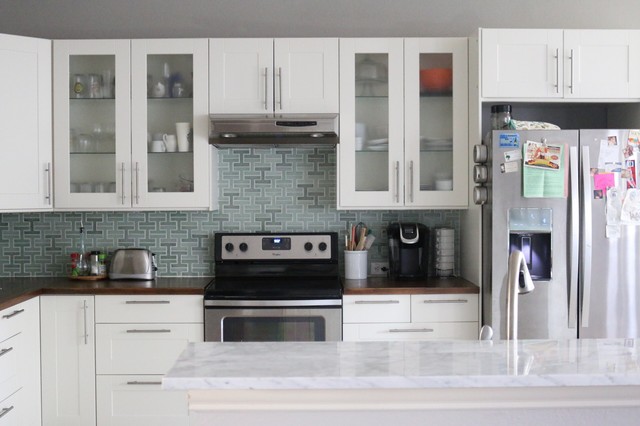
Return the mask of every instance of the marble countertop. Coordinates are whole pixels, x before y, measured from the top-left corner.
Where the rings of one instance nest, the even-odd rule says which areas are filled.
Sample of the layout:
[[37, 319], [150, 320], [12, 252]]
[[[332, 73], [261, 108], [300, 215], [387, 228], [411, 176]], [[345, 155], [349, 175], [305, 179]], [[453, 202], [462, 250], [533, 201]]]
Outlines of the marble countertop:
[[590, 386], [615, 386], [640, 385], [640, 339], [612, 339], [598, 340], [583, 339], [579, 340], [521, 340], [516, 343], [505, 341], [434, 341], [384, 342], [224, 343], [210, 342], [189, 344], [170, 371], [163, 378], [163, 389], [216, 390], [239, 389], [363, 389], [474, 388]]
[[187, 278], [175, 277], [157, 278], [153, 280], [107, 280], [90, 281], [74, 280], [64, 277], [53, 278], [43, 277], [35, 277], [33, 278], [0, 278], [0, 309], [5, 309], [23, 301], [42, 294], [203, 294], [205, 285], [211, 281], [212, 277], [191, 277]]

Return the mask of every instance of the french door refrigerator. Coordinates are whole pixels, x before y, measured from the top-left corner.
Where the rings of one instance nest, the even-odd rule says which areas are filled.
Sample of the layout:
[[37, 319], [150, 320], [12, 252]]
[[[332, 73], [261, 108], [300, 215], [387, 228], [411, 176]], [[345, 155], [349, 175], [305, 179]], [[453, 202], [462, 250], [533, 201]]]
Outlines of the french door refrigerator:
[[637, 188], [638, 130], [554, 130], [494, 131], [489, 149], [488, 201], [483, 207], [483, 282], [483, 322], [492, 326], [497, 339], [505, 339], [507, 316], [506, 310], [508, 257], [512, 250], [520, 250], [524, 255], [535, 286], [532, 292], [518, 296], [518, 338], [544, 339], [624, 337], [640, 337], [640, 192]]

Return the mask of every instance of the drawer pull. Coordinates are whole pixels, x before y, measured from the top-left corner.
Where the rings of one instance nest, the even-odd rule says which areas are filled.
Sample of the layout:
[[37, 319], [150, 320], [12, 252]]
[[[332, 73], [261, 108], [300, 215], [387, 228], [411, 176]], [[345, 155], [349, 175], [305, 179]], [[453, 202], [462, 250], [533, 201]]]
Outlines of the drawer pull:
[[160, 385], [163, 383], [160, 381], [129, 381], [125, 384], [130, 385]]
[[5, 315], [4, 314], [2, 318], [4, 319], [8, 319], [13, 317], [19, 314], [24, 312], [24, 309], [19, 309], [21, 310], [17, 310], [10, 314]]
[[8, 353], [13, 350], [13, 347], [11, 347], [4, 349], [0, 350], [0, 357]]
[[134, 329], [130, 329], [125, 331], [128, 333], [169, 333], [172, 331], [169, 329], [154, 329], [146, 330]]
[[423, 303], [428, 304], [436, 304], [457, 303], [468, 303], [468, 299], [445, 299], [441, 300], [424, 300]]
[[429, 328], [422, 328], [420, 329], [390, 329], [389, 332], [394, 333], [417, 332], [415, 333], [422, 332], [434, 332], [434, 330]]
[[398, 300], [357, 300], [353, 303], [358, 304], [398, 304], [401, 302]]
[[126, 303], [124, 304], [170, 304], [170, 301], [168, 300], [160, 300], [148, 301], [132, 300], [128, 300], [124, 302]]
[[11, 406], [7, 408], [3, 408], [0, 412], [0, 418], [4, 417], [7, 414], [14, 409], [14, 406]]

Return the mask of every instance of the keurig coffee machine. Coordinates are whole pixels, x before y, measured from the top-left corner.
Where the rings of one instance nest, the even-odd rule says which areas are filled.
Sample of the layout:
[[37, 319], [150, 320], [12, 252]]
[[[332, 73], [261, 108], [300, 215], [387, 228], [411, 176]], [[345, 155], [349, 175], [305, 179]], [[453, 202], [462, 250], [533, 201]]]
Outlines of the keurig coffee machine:
[[428, 276], [428, 261], [429, 233], [428, 228], [424, 225], [416, 223], [393, 223], [388, 226], [389, 264], [391, 277], [396, 278], [423, 278]]

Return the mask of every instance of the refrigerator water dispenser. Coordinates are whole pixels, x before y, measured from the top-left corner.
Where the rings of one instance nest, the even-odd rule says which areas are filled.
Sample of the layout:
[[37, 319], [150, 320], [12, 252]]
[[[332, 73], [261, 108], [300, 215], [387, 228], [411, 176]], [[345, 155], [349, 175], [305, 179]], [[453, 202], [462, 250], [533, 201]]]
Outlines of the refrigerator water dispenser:
[[552, 225], [551, 221], [552, 215], [552, 210], [548, 208], [511, 208], [508, 215], [509, 231], [509, 255], [515, 250], [520, 250], [524, 255], [531, 277], [535, 281], [547, 281], [551, 279], [552, 273], [552, 247], [551, 243]]

